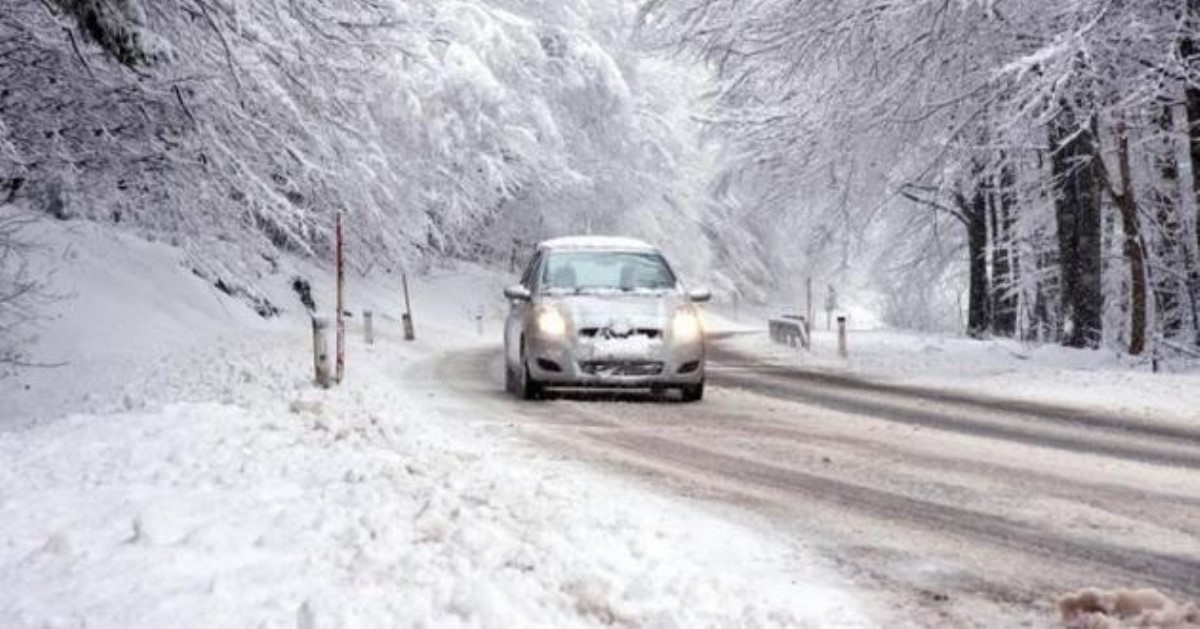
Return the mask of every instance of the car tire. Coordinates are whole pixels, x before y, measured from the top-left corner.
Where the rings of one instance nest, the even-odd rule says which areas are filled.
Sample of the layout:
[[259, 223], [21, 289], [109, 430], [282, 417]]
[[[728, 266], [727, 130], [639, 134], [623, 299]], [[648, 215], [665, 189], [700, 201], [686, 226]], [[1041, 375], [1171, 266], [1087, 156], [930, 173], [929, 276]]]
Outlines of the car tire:
[[517, 392], [520, 397], [525, 400], [535, 400], [541, 398], [543, 391], [543, 387], [541, 383], [534, 379], [529, 369], [526, 351], [524, 341], [522, 341], [520, 356], [520, 361], [518, 368], [520, 371], [520, 377], [516, 385]]
[[697, 402], [703, 399], [704, 391], [704, 380], [701, 380], [699, 383], [680, 387], [682, 402]]

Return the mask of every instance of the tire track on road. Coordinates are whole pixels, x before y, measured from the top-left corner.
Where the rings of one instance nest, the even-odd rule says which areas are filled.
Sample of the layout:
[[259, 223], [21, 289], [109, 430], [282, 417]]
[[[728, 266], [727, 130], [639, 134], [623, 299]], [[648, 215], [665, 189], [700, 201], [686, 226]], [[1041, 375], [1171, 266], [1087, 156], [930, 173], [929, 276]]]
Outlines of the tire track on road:
[[[1070, 412], [1053, 408], [1043, 416], [1026, 413], [1039, 405], [1017, 404], [1015, 412], [996, 400], [975, 400], [845, 379], [814, 378], [777, 367], [745, 364], [731, 370], [714, 361], [709, 399], [699, 404], [665, 404], [641, 394], [566, 394], [550, 402], [521, 403], [500, 394], [499, 350], [475, 350], [448, 355], [436, 366], [442, 380], [465, 396], [476, 398], [490, 420], [511, 425], [542, 446], [681, 494], [764, 514], [795, 535], [816, 538], [846, 569], [891, 591], [901, 604], [932, 614], [952, 613], [954, 624], [969, 624], [973, 604], [1003, 605], [1019, 614], [1051, 614], [1047, 596], [1085, 585], [1155, 586], [1176, 597], [1200, 598], [1200, 552], [1193, 520], [1200, 519], [1200, 496], [1188, 482], [1200, 462], [1200, 443], [1178, 441], [1174, 427], [1136, 425], [1129, 432]], [[950, 565], [947, 581], [905, 583], [914, 577], [899, 566], [927, 563]], [[821, 466], [822, 450], [851, 462], [832, 469]]]
[[1064, 561], [1086, 562], [1105, 572], [1115, 570], [1170, 591], [1181, 591], [1193, 596], [1200, 596], [1200, 560], [1117, 546], [1083, 542], [997, 515], [911, 497], [796, 469], [727, 454], [716, 449], [640, 433], [605, 431], [587, 433], [590, 439], [637, 454], [648, 460], [656, 460], [753, 488], [760, 487], [780, 491], [794, 496], [799, 500], [817, 500], [893, 522], [901, 521], [918, 528], [934, 530], [1008, 548], [1021, 554], [1052, 555]]
[[741, 389], [779, 399], [818, 406], [848, 414], [869, 416], [893, 422], [1072, 451], [1100, 454], [1135, 461], [1200, 469], [1200, 431], [1096, 415], [1083, 410], [974, 397], [942, 391], [904, 387], [777, 367], [757, 367], [748, 364], [748, 357], [725, 349], [713, 351], [716, 360], [743, 366], [735, 369], [722, 369], [720, 361], [708, 373], [709, 381], [719, 386]]

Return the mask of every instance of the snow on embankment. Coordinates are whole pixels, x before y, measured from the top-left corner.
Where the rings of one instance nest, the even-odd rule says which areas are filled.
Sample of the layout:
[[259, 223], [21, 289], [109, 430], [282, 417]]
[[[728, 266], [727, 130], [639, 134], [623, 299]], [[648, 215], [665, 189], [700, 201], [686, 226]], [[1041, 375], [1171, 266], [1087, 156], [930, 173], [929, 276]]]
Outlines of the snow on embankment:
[[54, 367], [23, 369], [6, 378], [0, 378], [0, 431], [19, 421], [58, 416], [67, 412], [108, 412], [138, 407], [147, 393], [135, 385], [162, 368], [158, 362], [173, 351], [208, 342], [226, 332], [272, 326], [243, 304], [226, 298], [217, 287], [188, 271], [185, 253], [167, 244], [150, 242], [121, 231], [82, 221], [43, 221], [33, 226], [29, 238], [40, 254], [31, 259], [33, 273], [47, 280], [45, 292], [52, 300], [37, 307], [36, 342], [29, 350], [28, 361]]
[[[103, 271], [85, 263], [61, 268], [59, 282], [74, 282], [80, 309], [49, 325], [46, 338], [77, 339], [72, 357], [85, 357], [93, 346], [136, 362], [142, 356], [152, 368], [107, 374], [92, 398], [63, 401], [73, 413], [53, 418], [54, 406], [26, 405], [48, 415], [41, 422], [11, 422], [0, 437], [0, 627], [319, 627], [842, 626], [863, 624], [852, 600], [807, 562], [799, 549], [693, 507], [555, 459], [471, 420], [475, 402], [446, 395], [419, 364], [446, 347], [478, 344], [473, 319], [502, 280], [477, 271], [449, 274], [414, 285], [420, 338], [414, 345], [397, 339], [395, 282], [358, 281], [352, 293], [353, 311], [365, 303], [381, 313], [378, 345], [366, 347], [352, 318], [347, 382], [329, 392], [312, 388], [309, 336], [302, 314], [263, 323], [241, 305], [169, 261], [179, 252], [85, 229], [67, 236], [82, 260], [104, 260]], [[104, 366], [80, 360], [51, 373], [85, 382]], [[109, 328], [151, 339], [128, 343], [86, 331]], [[314, 285], [318, 298], [330, 294], [324, 281]]]
[[825, 330], [823, 317], [819, 317], [819, 328], [813, 331], [812, 351], [772, 343], [765, 333], [767, 311], [741, 315], [735, 329], [758, 331], [729, 339], [739, 348], [768, 362], [898, 384], [953, 390], [973, 394], [1089, 408], [1105, 413], [1192, 426], [1200, 424], [1200, 372], [1151, 373], [1146, 366], [1131, 365], [1118, 354], [1102, 350], [1081, 350], [1052, 345], [1031, 345], [1008, 339], [978, 340], [948, 335], [852, 325], [847, 337], [848, 355], [844, 358], [837, 354], [837, 332]]

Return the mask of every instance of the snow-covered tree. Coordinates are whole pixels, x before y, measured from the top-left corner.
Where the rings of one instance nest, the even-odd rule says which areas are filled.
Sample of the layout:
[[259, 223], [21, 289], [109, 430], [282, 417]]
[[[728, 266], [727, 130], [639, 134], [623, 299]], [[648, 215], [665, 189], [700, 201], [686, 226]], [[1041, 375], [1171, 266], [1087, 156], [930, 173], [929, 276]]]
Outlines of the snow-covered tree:
[[341, 210], [347, 217], [352, 263], [361, 268], [393, 268], [446, 255], [505, 261], [539, 238], [574, 231], [622, 231], [654, 239], [681, 235], [678, 254], [697, 269], [707, 264], [710, 239], [721, 232], [705, 231], [702, 187], [709, 169], [685, 95], [701, 89], [685, 67], [637, 54], [630, 37], [637, 5], [625, 0], [542, 2], [534, 0], [306, 0], [294, 2], [199, 0], [57, 0], [20, 3], [0, 14], [0, 121], [18, 158], [0, 152], [0, 180], [21, 182], [19, 196], [61, 218], [78, 217], [123, 224], [190, 249], [197, 272], [254, 298], [253, 282], [280, 250], [325, 257], [330, 253], [333, 216]]
[[[975, 334], [1016, 334], [1094, 347], [1104, 338], [1139, 352], [1137, 326], [1148, 325], [1158, 349], [1194, 342], [1197, 334], [1196, 241], [1196, 165], [1186, 154], [1197, 146], [1197, 56], [1193, 39], [1198, 11], [1196, 2], [1004, 2], [767, 0], [750, 6], [730, 0], [653, 0], [642, 5], [641, 30], [648, 42], [706, 64], [720, 78], [709, 123], [734, 146], [719, 195], [735, 198], [751, 223], [770, 215], [788, 225], [772, 247], [796, 267], [827, 276], [856, 265], [872, 270], [893, 322], [938, 321], [930, 310], [953, 310], [965, 293], [966, 329]], [[1119, 181], [1121, 153], [1129, 163], [1128, 177]]]

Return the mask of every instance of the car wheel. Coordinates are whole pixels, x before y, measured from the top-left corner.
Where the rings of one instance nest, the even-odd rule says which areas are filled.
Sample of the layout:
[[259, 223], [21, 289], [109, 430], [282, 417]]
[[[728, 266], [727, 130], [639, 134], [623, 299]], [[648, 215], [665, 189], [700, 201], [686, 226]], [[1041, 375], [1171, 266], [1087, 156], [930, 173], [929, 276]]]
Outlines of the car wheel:
[[683, 402], [696, 402], [702, 400], [704, 393], [704, 382], [702, 379], [699, 383], [691, 385], [685, 385], [680, 388]]
[[543, 391], [543, 387], [541, 383], [534, 379], [529, 370], [528, 363], [524, 341], [522, 341], [520, 355], [520, 362], [518, 366], [520, 377], [517, 386], [517, 392], [523, 400], [532, 400], [540, 398]]

